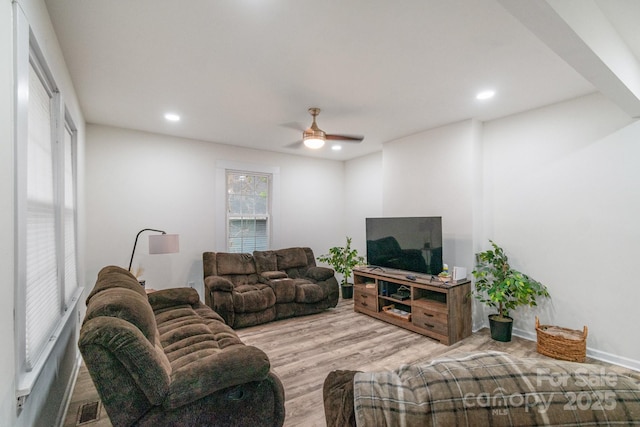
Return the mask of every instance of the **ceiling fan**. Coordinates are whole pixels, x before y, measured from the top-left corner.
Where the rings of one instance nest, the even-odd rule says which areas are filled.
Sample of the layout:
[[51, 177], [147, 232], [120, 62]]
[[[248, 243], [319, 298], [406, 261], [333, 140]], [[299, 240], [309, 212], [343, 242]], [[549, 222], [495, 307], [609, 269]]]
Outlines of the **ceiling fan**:
[[364, 139], [364, 136], [356, 136], [344, 135], [328, 134], [322, 130], [317, 126], [316, 119], [320, 112], [320, 108], [313, 107], [308, 109], [308, 112], [312, 115], [313, 119], [311, 126], [307, 129], [303, 131], [303, 139], [302, 141], [305, 146], [312, 149], [319, 149], [324, 145], [326, 140], [340, 140], [348, 142], [359, 143]]

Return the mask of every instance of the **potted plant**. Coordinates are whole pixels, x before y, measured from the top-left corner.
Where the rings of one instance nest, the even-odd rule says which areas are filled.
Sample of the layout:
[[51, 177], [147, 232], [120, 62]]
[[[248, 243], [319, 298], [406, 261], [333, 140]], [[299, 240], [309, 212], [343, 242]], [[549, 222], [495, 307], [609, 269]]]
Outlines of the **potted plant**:
[[528, 276], [512, 268], [508, 262], [508, 258], [503, 249], [491, 240], [492, 249], [477, 254], [477, 265], [472, 273], [475, 279], [475, 298], [493, 308], [497, 309], [497, 313], [489, 316], [491, 335], [494, 340], [507, 342], [511, 340], [513, 320], [509, 315], [510, 311], [522, 305], [537, 306], [536, 297], [549, 297], [548, 290], [544, 285]]
[[319, 256], [318, 260], [328, 264], [338, 273], [342, 274], [341, 289], [343, 299], [348, 299], [353, 297], [353, 285], [347, 281], [351, 278], [352, 271], [355, 266], [365, 263], [364, 257], [358, 255], [357, 249], [351, 249], [351, 237], [346, 237], [346, 246], [342, 247], [333, 247], [329, 249], [329, 253]]

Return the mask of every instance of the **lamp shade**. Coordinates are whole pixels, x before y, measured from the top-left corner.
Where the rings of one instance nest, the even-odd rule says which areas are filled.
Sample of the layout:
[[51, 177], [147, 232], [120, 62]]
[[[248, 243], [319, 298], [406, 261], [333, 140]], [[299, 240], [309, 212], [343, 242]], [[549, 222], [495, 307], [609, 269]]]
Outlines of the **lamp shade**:
[[160, 234], [158, 235], [149, 235], [149, 254], [162, 254], [175, 253], [179, 252], [179, 234]]

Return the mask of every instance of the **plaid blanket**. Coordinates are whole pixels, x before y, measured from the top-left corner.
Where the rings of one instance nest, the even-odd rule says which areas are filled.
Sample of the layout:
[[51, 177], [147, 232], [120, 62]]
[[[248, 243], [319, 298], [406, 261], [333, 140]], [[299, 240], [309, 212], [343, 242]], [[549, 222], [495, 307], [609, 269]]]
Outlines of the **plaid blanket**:
[[640, 425], [640, 382], [636, 379], [616, 373], [601, 366], [560, 361], [535, 359], [519, 359], [502, 352], [483, 352], [442, 358], [425, 364], [405, 365], [394, 371], [363, 373], [359, 372], [354, 375], [354, 407], [357, 426], [377, 427], [386, 426], [544, 426]]

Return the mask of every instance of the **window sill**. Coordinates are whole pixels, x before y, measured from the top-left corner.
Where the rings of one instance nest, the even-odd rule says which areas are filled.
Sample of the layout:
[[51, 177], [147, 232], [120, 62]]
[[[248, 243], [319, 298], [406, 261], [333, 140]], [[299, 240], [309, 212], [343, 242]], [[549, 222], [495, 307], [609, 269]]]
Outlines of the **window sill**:
[[22, 406], [27, 396], [31, 394], [32, 390], [51, 354], [57, 343], [58, 339], [73, 313], [77, 311], [78, 302], [81, 296], [84, 291], [84, 287], [79, 287], [74, 293], [69, 306], [60, 321], [38, 361], [35, 367], [30, 371], [18, 372], [16, 380], [16, 395], [18, 407]]

